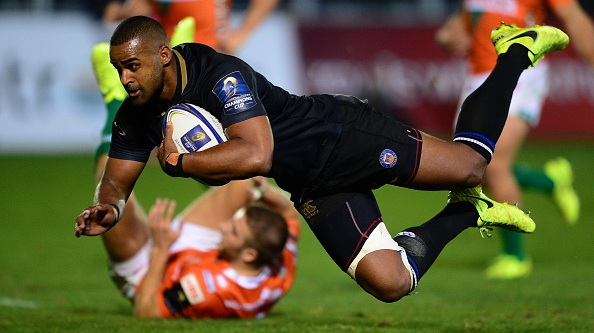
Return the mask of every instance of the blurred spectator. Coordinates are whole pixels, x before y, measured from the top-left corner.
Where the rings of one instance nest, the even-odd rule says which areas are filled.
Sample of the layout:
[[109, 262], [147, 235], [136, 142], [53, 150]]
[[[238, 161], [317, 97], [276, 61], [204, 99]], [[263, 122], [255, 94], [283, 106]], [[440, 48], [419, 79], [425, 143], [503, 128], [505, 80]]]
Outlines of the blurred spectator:
[[[576, 0], [511, 1], [512, 6], [505, 8], [497, 1], [475, 1], [463, 0], [461, 4], [460, 12], [452, 15], [436, 33], [436, 41], [443, 50], [457, 56], [466, 56], [469, 74], [464, 84], [458, 111], [465, 97], [482, 84], [497, 62], [489, 32], [503, 22], [524, 27], [544, 24], [546, 11], [550, 10], [560, 22], [571, 39], [571, 44], [578, 55], [594, 67], [594, 24]], [[548, 88], [548, 67], [545, 60], [536, 67], [525, 71], [521, 76], [512, 98], [509, 115], [492, 160], [487, 169], [484, 180], [484, 187], [495, 200], [521, 204], [522, 194], [520, 185], [525, 184], [550, 194], [567, 223], [572, 224], [577, 223], [580, 207], [579, 200], [572, 186], [573, 176], [571, 166], [567, 160], [560, 158], [547, 162], [544, 168], [535, 169], [523, 168], [514, 174], [514, 164], [517, 155], [530, 130], [538, 124]], [[486, 277], [496, 279], [513, 279], [528, 276], [532, 269], [532, 264], [526, 252], [523, 235], [504, 231], [502, 252], [486, 271]]]

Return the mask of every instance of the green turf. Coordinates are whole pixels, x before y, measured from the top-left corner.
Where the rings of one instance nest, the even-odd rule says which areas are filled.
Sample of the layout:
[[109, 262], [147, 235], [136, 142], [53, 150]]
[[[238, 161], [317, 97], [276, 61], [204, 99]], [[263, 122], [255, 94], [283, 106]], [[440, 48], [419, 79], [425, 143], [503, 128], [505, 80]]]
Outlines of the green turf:
[[[141, 320], [132, 318], [130, 305], [118, 294], [106, 274], [105, 256], [99, 237], [76, 239], [73, 234], [75, 216], [90, 203], [94, 189], [90, 156], [30, 157], [0, 157], [0, 332], [290, 332], [592, 332], [594, 328], [594, 260], [592, 240], [594, 233], [594, 179], [592, 175], [594, 144], [540, 144], [532, 143], [521, 154], [520, 161], [541, 164], [549, 158], [564, 155], [573, 162], [583, 209], [580, 222], [574, 227], [565, 226], [548, 198], [536, 193], [526, 193], [524, 209], [531, 211], [538, 225], [536, 232], [526, 238], [535, 268], [530, 278], [506, 282], [482, 279], [482, 271], [499, 249], [499, 238], [482, 239], [477, 230], [467, 230], [450, 244], [421, 282], [416, 294], [393, 304], [384, 304], [361, 291], [357, 284], [333, 265], [305, 225], [300, 246], [300, 261], [297, 279], [291, 291], [264, 320]], [[446, 192], [423, 192], [383, 187], [377, 193], [388, 226], [392, 233], [427, 220], [444, 206]], [[190, 180], [167, 178], [155, 164], [149, 165], [137, 185], [137, 195], [147, 208], [157, 196], [174, 197], [182, 207], [203, 190], [202, 186]]]

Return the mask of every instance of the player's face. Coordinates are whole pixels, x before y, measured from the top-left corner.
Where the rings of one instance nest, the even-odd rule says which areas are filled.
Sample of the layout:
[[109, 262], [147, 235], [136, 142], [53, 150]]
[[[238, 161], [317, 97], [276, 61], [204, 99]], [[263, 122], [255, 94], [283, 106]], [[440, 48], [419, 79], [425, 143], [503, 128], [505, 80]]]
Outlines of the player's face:
[[246, 240], [249, 236], [249, 229], [244, 209], [240, 209], [233, 217], [233, 218], [221, 223], [222, 239], [219, 249], [223, 257], [228, 260], [231, 261], [238, 258], [242, 250], [245, 248]]
[[110, 57], [113, 65], [118, 70], [121, 82], [128, 93], [130, 99], [134, 105], [141, 106], [158, 97], [163, 90], [164, 80], [164, 68], [160, 56], [160, 48], [153, 44], [143, 44], [138, 39], [134, 39], [129, 42], [116, 46], [110, 47]]

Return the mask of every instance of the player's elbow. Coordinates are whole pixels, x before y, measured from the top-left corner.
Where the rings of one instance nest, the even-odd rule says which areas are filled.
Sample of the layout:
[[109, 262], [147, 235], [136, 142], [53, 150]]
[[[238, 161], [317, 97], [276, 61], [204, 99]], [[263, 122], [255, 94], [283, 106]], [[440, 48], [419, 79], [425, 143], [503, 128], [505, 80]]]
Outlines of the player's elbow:
[[250, 171], [255, 175], [266, 175], [270, 170], [272, 166], [272, 153], [262, 152], [263, 153], [253, 154], [252, 153], [245, 163], [249, 166]]
[[268, 173], [272, 167], [272, 151], [269, 152], [265, 150], [261, 150], [263, 151], [253, 152], [246, 157], [243, 162], [243, 166], [247, 168], [249, 173], [255, 175], [264, 175]]

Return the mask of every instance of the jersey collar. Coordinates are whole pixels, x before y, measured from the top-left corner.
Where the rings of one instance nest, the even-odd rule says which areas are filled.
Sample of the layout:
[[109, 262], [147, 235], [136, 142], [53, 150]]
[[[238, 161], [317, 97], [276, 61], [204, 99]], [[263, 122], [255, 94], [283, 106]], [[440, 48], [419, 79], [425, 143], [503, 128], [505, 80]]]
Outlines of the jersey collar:
[[177, 58], [178, 62], [179, 73], [181, 77], [181, 88], [180, 95], [184, 91], [188, 81], [187, 69], [185, 60], [182, 56], [177, 50], [173, 49], [172, 49]]

